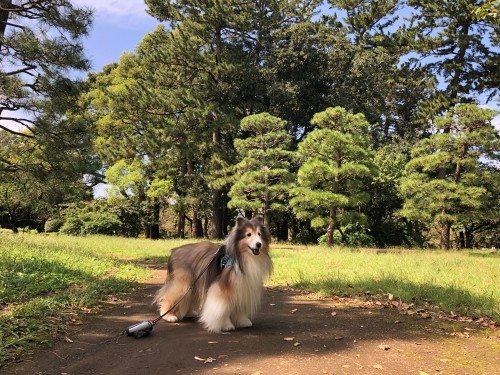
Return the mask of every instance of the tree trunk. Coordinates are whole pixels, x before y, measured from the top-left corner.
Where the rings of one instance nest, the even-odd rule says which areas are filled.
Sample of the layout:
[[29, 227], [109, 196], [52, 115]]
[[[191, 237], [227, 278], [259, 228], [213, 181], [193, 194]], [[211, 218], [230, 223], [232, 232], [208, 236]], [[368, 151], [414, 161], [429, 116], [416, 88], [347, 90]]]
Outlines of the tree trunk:
[[195, 238], [202, 238], [203, 236], [203, 231], [202, 220], [198, 217], [198, 213], [197, 210], [194, 210], [193, 215], [193, 231], [192, 236]]
[[214, 240], [221, 239], [223, 238], [223, 228], [224, 218], [223, 209], [224, 211], [223, 203], [222, 194], [221, 190], [216, 190], [213, 192], [212, 209], [212, 221], [210, 238]]
[[0, 48], [2, 45], [2, 40], [4, 36], [8, 21], [10, 12], [8, 9], [12, 8], [12, 1], [10, 0], [0, 0]]
[[288, 218], [286, 217], [279, 223], [278, 227], [277, 236], [278, 241], [287, 241], [288, 239]]
[[182, 239], [185, 238], [185, 214], [183, 209], [180, 209], [178, 214], [177, 227], [177, 237]]
[[465, 238], [464, 231], [459, 231], [459, 243], [460, 249], [462, 249], [466, 248]]
[[465, 226], [465, 246], [463, 246], [467, 249], [469, 249], [473, 247], [474, 231], [474, 224], [472, 224], [471, 227], [469, 227]]
[[332, 223], [330, 223], [327, 228], [326, 234], [327, 240], [327, 245], [328, 247], [332, 247], [334, 243], [333, 237], [334, 231], [334, 224]]
[[451, 223], [447, 221], [441, 223], [441, 228], [440, 249], [443, 250], [449, 250], [450, 248], [450, 241]]

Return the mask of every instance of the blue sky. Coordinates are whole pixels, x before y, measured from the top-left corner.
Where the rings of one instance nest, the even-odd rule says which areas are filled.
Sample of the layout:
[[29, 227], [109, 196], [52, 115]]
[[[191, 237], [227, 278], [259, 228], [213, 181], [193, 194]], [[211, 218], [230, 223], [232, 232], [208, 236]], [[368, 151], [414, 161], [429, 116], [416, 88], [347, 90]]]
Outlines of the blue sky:
[[159, 23], [156, 19], [150, 16], [146, 12], [146, 6], [143, 0], [73, 0], [74, 4], [80, 6], [88, 7], [94, 9], [94, 19], [93, 26], [88, 37], [83, 40], [87, 57], [92, 61], [92, 71], [100, 71], [103, 66], [114, 62], [118, 62], [122, 53], [133, 51], [137, 45], [146, 34], [154, 30]]

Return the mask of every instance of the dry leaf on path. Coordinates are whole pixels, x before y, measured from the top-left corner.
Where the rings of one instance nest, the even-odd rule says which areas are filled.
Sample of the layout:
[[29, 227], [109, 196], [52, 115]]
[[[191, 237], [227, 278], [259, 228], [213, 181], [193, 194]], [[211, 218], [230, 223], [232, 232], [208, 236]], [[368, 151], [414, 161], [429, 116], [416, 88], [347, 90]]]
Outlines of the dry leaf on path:
[[299, 310], [296, 308], [294, 309], [293, 309], [289, 312], [292, 314], [293, 314]]
[[294, 337], [287, 337], [283, 338], [283, 341], [292, 341], [296, 338]]
[[385, 344], [382, 344], [377, 347], [379, 348], [386, 351], [390, 349], [390, 346], [389, 346]]

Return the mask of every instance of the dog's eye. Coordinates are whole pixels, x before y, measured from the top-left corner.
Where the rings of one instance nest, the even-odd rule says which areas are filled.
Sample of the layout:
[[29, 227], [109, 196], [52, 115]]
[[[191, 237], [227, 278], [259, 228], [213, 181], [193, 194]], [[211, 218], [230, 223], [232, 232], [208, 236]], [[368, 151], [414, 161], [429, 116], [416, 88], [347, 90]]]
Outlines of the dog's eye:
[[249, 232], [247, 232], [246, 235], [247, 237], [251, 237], [252, 234]]
[[259, 231], [258, 234], [259, 238], [261, 235], [261, 233]]

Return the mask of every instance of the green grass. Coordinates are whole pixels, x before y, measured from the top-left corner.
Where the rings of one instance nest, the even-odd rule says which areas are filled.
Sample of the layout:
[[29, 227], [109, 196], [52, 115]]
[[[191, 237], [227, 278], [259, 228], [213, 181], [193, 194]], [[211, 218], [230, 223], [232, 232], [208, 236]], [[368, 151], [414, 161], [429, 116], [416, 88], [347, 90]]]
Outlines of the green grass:
[[[84, 309], [98, 310], [106, 299], [119, 297], [148, 277], [149, 271], [140, 262], [167, 262], [171, 249], [191, 241], [167, 240], [156, 241], [99, 236], [75, 237], [52, 235], [16, 235], [0, 232], [0, 362], [22, 356], [26, 351], [63, 333]], [[289, 286], [299, 289], [305, 289], [324, 295], [363, 297], [366, 291], [383, 299], [390, 293], [405, 302], [423, 306], [430, 302], [447, 312], [466, 313], [477, 316], [488, 315], [500, 320], [500, 256], [489, 252], [402, 251], [398, 253], [385, 253], [373, 251], [356, 251], [339, 248], [329, 249], [317, 246], [303, 247], [278, 245], [271, 247], [275, 270], [267, 285], [274, 286]]]
[[[119, 260], [113, 256], [108, 245], [113, 242], [103, 238], [90, 238], [86, 241], [80, 238], [34, 235], [10, 235], [0, 232], [0, 362], [17, 357], [33, 347], [50, 340], [55, 335], [64, 330], [77, 313], [85, 309], [98, 309], [100, 301], [130, 290], [140, 281], [147, 277], [149, 273], [144, 267], [139, 267], [128, 261]], [[116, 243], [118, 252], [122, 244]]]
[[331, 295], [363, 297], [367, 291], [382, 298], [386, 298], [389, 293], [405, 302], [423, 306], [429, 303], [438, 306], [444, 311], [480, 316], [487, 315], [499, 321], [500, 315], [500, 257], [498, 253], [471, 251], [423, 251], [419, 250], [395, 252], [355, 251], [340, 248], [332, 249], [317, 247], [296, 250], [282, 249], [277, 246], [273, 249], [274, 271], [270, 285], [287, 285], [300, 289], [306, 289], [325, 295]]

